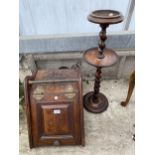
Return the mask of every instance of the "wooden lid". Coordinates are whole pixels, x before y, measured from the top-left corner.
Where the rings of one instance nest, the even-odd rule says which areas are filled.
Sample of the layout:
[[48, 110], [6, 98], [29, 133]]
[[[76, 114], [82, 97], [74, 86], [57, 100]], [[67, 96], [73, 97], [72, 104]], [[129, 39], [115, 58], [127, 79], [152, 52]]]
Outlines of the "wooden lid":
[[59, 79], [61, 80], [62, 78], [62, 81], [66, 79], [78, 79], [81, 75], [80, 76], [80, 72], [77, 68], [77, 70], [73, 69], [40, 69], [42, 70], [38, 70], [37, 72], [34, 80], [53, 80], [57, 79], [55, 80]]

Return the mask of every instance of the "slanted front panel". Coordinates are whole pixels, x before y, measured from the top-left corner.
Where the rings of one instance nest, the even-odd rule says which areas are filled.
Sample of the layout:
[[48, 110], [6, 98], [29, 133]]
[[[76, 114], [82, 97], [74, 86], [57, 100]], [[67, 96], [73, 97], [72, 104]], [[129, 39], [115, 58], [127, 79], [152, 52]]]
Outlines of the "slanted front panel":
[[70, 102], [63, 102], [54, 104], [48, 103], [46, 103], [38, 104], [38, 122], [40, 122], [39, 125], [38, 130], [39, 128], [39, 133], [42, 138], [43, 135], [45, 139], [47, 137], [45, 136], [62, 135], [69, 135], [74, 136], [72, 135], [73, 131], [73, 112], [72, 103]]

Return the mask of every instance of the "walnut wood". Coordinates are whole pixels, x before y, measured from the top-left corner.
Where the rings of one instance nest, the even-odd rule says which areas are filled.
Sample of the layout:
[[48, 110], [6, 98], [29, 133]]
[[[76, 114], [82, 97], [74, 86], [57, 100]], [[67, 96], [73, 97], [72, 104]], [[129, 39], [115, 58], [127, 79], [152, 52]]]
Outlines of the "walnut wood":
[[122, 101], [121, 104], [123, 106], [127, 106], [131, 97], [133, 91], [135, 86], [135, 71], [133, 71], [133, 72], [130, 76], [129, 82], [128, 93], [125, 101]]
[[[84, 145], [84, 128], [83, 115], [82, 92], [82, 87], [81, 74], [79, 70], [73, 70], [66, 69], [62, 70], [38, 70], [34, 77], [26, 77], [25, 82], [25, 96], [26, 100], [25, 101], [26, 107], [29, 136], [29, 140], [30, 148], [41, 146], [64, 145]], [[53, 79], [59, 79], [59, 82], [45, 83], [43, 82], [46, 80], [56, 81]], [[39, 83], [29, 83], [30, 79], [32, 81], [40, 81]], [[75, 80], [67, 81], [66, 79], [77, 79]], [[43, 83], [41, 83], [42, 79]]]

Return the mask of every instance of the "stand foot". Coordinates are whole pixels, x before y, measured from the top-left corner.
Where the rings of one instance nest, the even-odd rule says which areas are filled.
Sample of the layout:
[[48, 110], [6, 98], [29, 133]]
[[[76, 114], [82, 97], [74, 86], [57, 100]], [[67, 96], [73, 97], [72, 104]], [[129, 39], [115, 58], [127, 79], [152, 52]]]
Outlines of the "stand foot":
[[105, 111], [108, 107], [108, 101], [105, 95], [104, 95], [100, 93], [99, 93], [98, 97], [98, 101], [97, 103], [93, 102], [93, 96], [94, 92], [90, 92], [86, 94], [83, 99], [84, 106], [87, 111], [94, 113], [100, 113]]
[[121, 105], [125, 107], [128, 103], [127, 104], [124, 100], [123, 102], [122, 100]]

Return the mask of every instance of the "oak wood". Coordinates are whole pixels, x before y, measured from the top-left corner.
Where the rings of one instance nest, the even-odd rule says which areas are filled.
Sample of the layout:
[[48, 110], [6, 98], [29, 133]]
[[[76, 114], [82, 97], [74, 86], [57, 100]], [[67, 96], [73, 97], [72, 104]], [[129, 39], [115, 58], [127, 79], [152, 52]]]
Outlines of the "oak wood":
[[113, 10], [96, 10], [90, 13], [88, 17], [88, 19], [89, 21], [100, 25], [101, 29], [99, 36], [98, 46], [97, 48], [93, 48], [86, 51], [85, 50], [84, 57], [83, 55], [85, 61], [91, 65], [96, 67], [95, 81], [94, 84], [94, 92], [89, 92], [85, 95], [84, 96], [83, 100], [85, 109], [93, 113], [100, 113], [105, 111], [108, 107], [108, 101], [105, 95], [101, 93], [100, 92], [101, 72], [102, 67], [108, 67], [113, 65], [118, 61], [118, 57], [116, 53], [112, 50], [111, 49], [107, 49], [105, 44], [106, 38], [107, 40], [106, 31], [107, 27], [111, 24], [115, 24], [119, 23], [123, 21], [123, 17], [121, 13], [117, 11]]
[[[82, 92], [81, 74], [79, 70], [74, 70], [65, 69], [61, 70], [38, 70], [34, 77], [26, 77], [25, 82], [25, 96], [26, 100], [25, 100], [27, 116], [28, 124], [29, 140], [30, 148], [41, 146], [64, 145], [84, 145], [84, 130], [83, 115]], [[38, 83], [29, 83], [29, 81], [41, 81]], [[53, 83], [54, 79], [59, 79], [59, 82], [54, 82]], [[47, 83], [44, 83], [45, 80], [52, 81]], [[65, 79], [77, 79], [68, 81]]]

